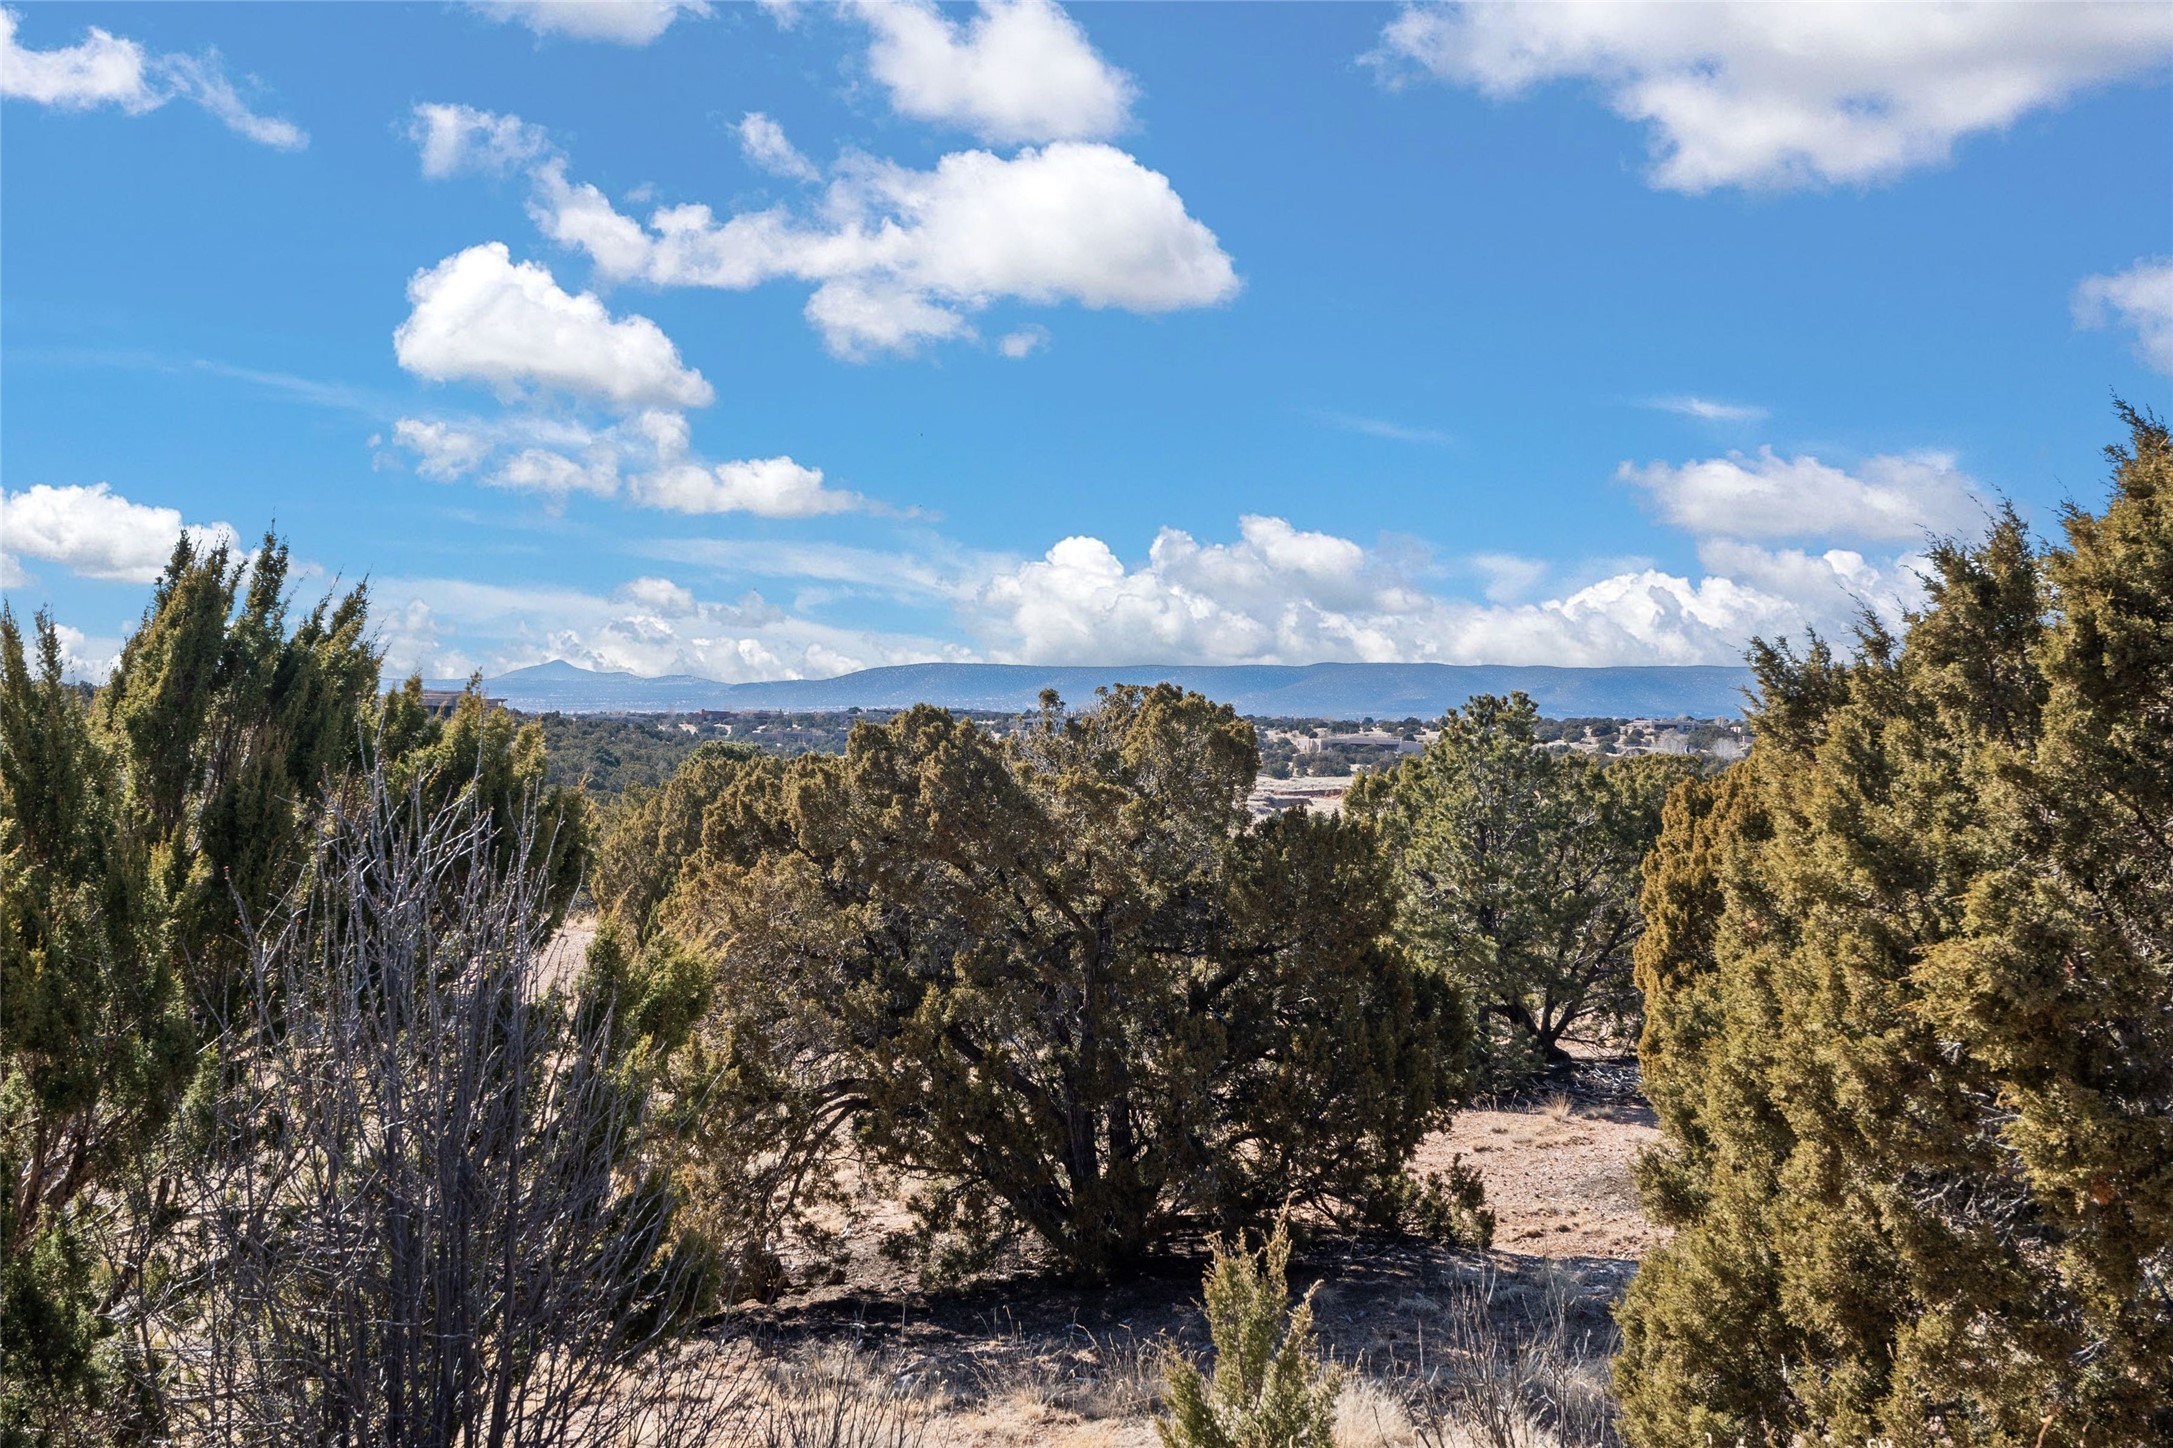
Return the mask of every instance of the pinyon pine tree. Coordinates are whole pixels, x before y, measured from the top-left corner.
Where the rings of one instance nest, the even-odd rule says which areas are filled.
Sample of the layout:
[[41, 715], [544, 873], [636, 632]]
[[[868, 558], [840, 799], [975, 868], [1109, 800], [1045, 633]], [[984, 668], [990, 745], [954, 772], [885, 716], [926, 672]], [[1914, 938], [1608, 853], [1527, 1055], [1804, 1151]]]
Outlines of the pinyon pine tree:
[[1625, 1342], [1615, 1370], [1631, 1438], [1642, 1445], [1831, 1442], [2045, 1448], [2173, 1442], [2173, 472], [2173, 442], [2157, 420], [2123, 409], [2131, 440], [2113, 451], [2113, 497], [2100, 515], [2069, 508], [2060, 546], [2038, 549], [2008, 512], [1980, 545], [1934, 547], [1927, 605], [1900, 644], [1867, 623], [1856, 660], [1760, 648], [1756, 747], [1743, 766], [1677, 791], [1648, 869], [1638, 975], [1648, 1001], [1642, 1060], [1666, 1144], [1641, 1170], [1649, 1205], [1679, 1231], [1644, 1264], [1620, 1312]]
[[1641, 757], [1610, 762], [1538, 747], [1536, 709], [1527, 696], [1478, 696], [1443, 717], [1439, 737], [1422, 753], [1358, 781], [1347, 804], [1353, 815], [1377, 824], [1398, 867], [1403, 929], [1418, 956], [1466, 989], [1487, 1026], [1487, 1085], [1511, 1086], [1568, 1057], [1562, 1041], [1573, 1034], [1626, 1037], [1636, 1030], [1638, 999], [1631, 975], [1631, 952], [1644, 925], [1638, 905], [1639, 863], [1658, 831], [1661, 803], [1688, 766], [1679, 758]]

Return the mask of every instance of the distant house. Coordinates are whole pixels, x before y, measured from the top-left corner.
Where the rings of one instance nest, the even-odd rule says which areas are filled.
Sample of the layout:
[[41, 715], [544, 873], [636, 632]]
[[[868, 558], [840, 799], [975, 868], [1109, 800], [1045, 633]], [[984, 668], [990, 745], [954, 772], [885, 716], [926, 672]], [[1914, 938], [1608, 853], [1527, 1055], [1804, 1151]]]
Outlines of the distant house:
[[1301, 736], [1295, 740], [1295, 752], [1301, 754], [1321, 753], [1331, 748], [1374, 749], [1401, 754], [1423, 752], [1424, 744], [1421, 740], [1407, 739], [1385, 730], [1374, 729], [1342, 733], [1325, 733], [1309, 737]]

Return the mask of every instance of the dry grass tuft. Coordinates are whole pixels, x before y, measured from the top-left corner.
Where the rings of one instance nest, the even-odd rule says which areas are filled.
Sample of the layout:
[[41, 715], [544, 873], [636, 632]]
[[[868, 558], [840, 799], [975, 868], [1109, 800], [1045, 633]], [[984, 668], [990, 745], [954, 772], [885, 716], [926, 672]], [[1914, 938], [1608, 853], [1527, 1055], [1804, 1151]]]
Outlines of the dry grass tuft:
[[1445, 1305], [1445, 1363], [1429, 1411], [1420, 1415], [1416, 1433], [1423, 1448], [1620, 1448], [1615, 1411], [1608, 1389], [1607, 1358], [1609, 1345], [1575, 1324], [1575, 1291], [1567, 1275], [1557, 1272], [1513, 1296], [1522, 1300], [1502, 1301], [1501, 1282], [1491, 1273], [1457, 1288]]
[[1334, 1434], [1335, 1448], [1405, 1448], [1417, 1442], [1417, 1431], [1399, 1394], [1373, 1377], [1353, 1374], [1346, 1378], [1337, 1401]]
[[896, 1364], [846, 1348], [805, 1353], [765, 1363], [753, 1377], [754, 1390], [732, 1441], [744, 1448], [935, 1448], [950, 1441], [938, 1424], [939, 1403], [922, 1394]]

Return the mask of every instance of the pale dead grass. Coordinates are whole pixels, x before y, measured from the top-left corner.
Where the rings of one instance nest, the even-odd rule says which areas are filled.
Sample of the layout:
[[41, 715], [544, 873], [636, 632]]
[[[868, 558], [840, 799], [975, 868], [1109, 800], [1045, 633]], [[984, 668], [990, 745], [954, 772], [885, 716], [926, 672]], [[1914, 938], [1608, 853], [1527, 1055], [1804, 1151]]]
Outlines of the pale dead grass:
[[[1450, 1130], [1424, 1143], [1415, 1167], [1440, 1170], [1459, 1150], [1481, 1171], [1498, 1224], [1494, 1252], [1479, 1254], [1408, 1242], [1319, 1239], [1293, 1263], [1293, 1290], [1315, 1286], [1316, 1326], [1324, 1352], [1345, 1370], [1335, 1423], [1338, 1448], [1617, 1448], [1606, 1392], [1606, 1360], [1616, 1344], [1610, 1310], [1640, 1255], [1662, 1236], [1637, 1210], [1629, 1163], [1656, 1135], [1639, 1103], [1561, 1093], [1460, 1114]], [[1023, 1272], [968, 1292], [924, 1293], [897, 1267], [856, 1251], [845, 1281], [792, 1293], [774, 1304], [734, 1312], [734, 1349], [764, 1363], [762, 1408], [779, 1416], [748, 1448], [1160, 1448], [1154, 1427], [1169, 1353], [1205, 1354], [1197, 1262], [1103, 1289], [1070, 1288]], [[844, 1413], [839, 1399], [872, 1396], [873, 1408]]]
[[[1315, 1296], [1325, 1355], [1344, 1372], [1333, 1425], [1336, 1448], [1619, 1448], [1605, 1392], [1605, 1359], [1614, 1342], [1603, 1295], [1573, 1265], [1466, 1257], [1422, 1260], [1410, 1274], [1362, 1271], [1349, 1259], [1331, 1268]], [[927, 1340], [915, 1348], [761, 1344], [750, 1338], [720, 1348], [720, 1373], [735, 1373], [744, 1406], [728, 1439], [732, 1448], [1152, 1448], [1166, 1366], [1173, 1350], [1201, 1357], [1195, 1323], [1181, 1323], [1178, 1333], [1106, 1344], [1068, 1332], [1049, 1340], [1028, 1327]]]
[[1346, 1378], [1337, 1400], [1334, 1433], [1335, 1448], [1405, 1448], [1418, 1442], [1417, 1433], [1402, 1391], [1373, 1377], [1353, 1374]]

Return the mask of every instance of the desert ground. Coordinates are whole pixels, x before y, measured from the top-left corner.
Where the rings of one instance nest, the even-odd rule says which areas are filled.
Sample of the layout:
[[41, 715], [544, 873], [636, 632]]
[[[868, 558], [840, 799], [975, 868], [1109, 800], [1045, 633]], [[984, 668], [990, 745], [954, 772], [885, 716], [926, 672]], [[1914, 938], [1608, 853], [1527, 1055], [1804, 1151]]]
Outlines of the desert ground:
[[[1336, 1430], [1341, 1448], [1593, 1448], [1614, 1443], [1605, 1405], [1605, 1360], [1615, 1341], [1609, 1308], [1660, 1232], [1639, 1213], [1630, 1171], [1635, 1156], [1658, 1138], [1629, 1063], [1585, 1060], [1528, 1095], [1465, 1111], [1420, 1149], [1418, 1169], [1442, 1169], [1459, 1154], [1481, 1172], [1497, 1222], [1492, 1250], [1470, 1251], [1411, 1241], [1315, 1237], [1292, 1264], [1293, 1291], [1312, 1291], [1320, 1345], [1344, 1372]], [[1024, 1273], [962, 1291], [929, 1294], [871, 1252], [856, 1255], [844, 1281], [736, 1310], [719, 1329], [761, 1395], [778, 1407], [768, 1437], [778, 1444], [905, 1448], [932, 1444], [1118, 1448], [1159, 1443], [1153, 1423], [1168, 1352], [1200, 1353], [1207, 1345], [1198, 1301], [1203, 1258], [1176, 1258], [1149, 1275], [1104, 1289], [1081, 1289]]]

